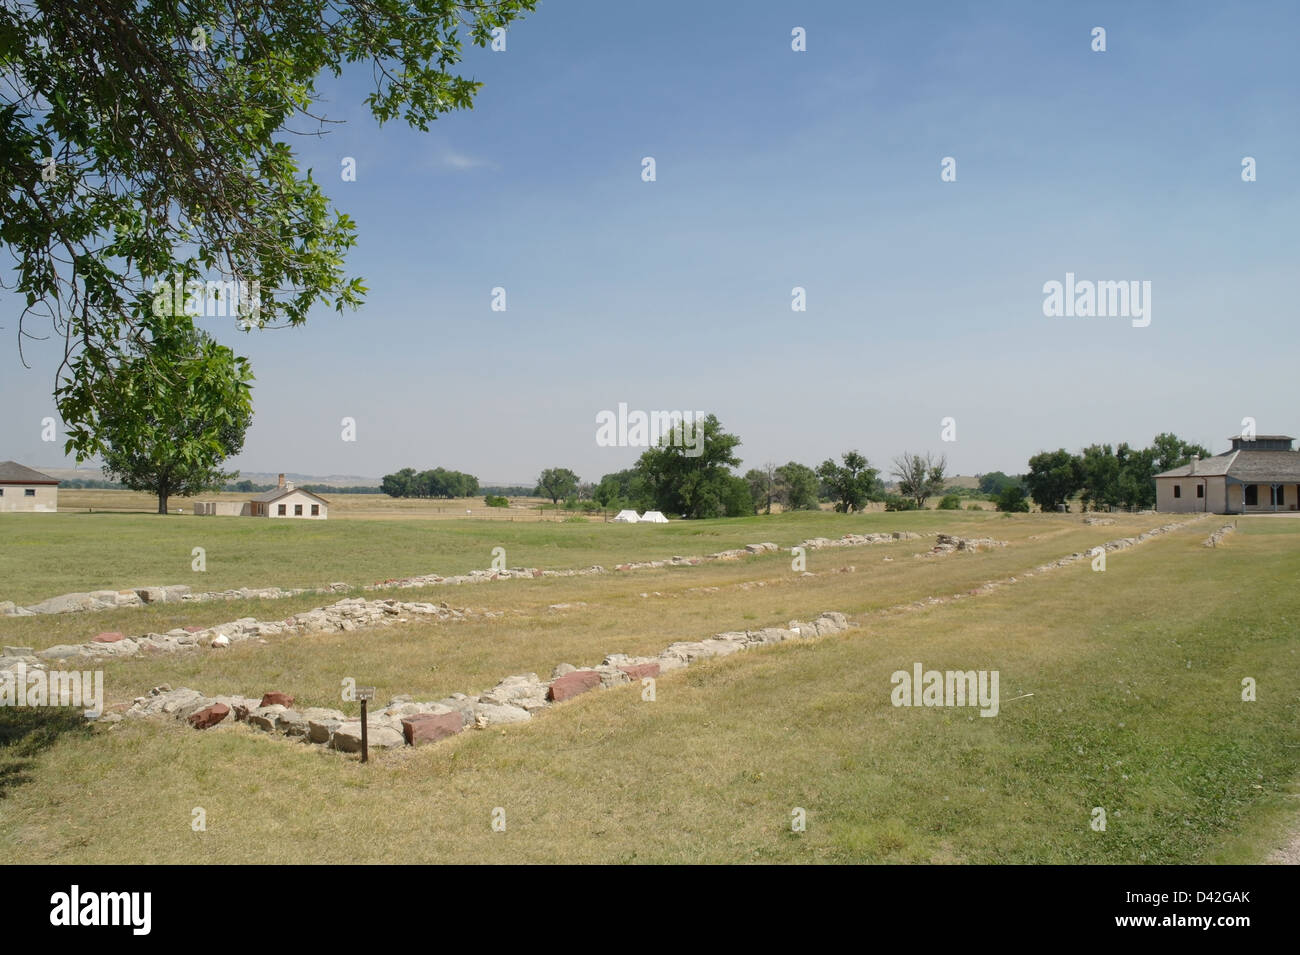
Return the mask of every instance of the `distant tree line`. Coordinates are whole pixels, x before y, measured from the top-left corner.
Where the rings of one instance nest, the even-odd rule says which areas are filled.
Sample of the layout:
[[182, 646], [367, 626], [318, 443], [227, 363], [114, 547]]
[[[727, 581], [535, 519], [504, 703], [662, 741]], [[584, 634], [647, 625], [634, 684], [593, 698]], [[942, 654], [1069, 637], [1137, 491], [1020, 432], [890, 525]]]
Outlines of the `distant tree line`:
[[527, 497], [534, 496], [535, 487], [527, 486], [507, 486], [489, 485], [479, 488], [483, 493], [495, 496], [512, 497]]
[[[659, 510], [667, 514], [690, 518], [749, 515], [761, 512], [771, 513], [774, 504], [785, 510], [817, 510], [827, 500], [840, 512], [858, 512], [873, 502], [885, 502], [888, 509], [918, 508], [945, 489], [945, 458], [907, 453], [893, 460], [893, 471], [899, 494], [889, 495], [876, 470], [858, 450], [845, 451], [838, 460], [828, 459], [815, 468], [793, 461], [779, 465], [772, 461], [739, 477], [730, 470], [740, 462], [734, 450], [741, 444], [739, 437], [725, 433], [714, 415], [710, 415], [697, 424], [703, 431], [702, 453], [693, 457], [686, 454], [687, 443], [676, 431], [663, 439], [658, 447], [646, 450], [633, 468], [605, 475], [590, 493], [596, 504], [609, 509]], [[556, 474], [548, 470], [539, 481], [539, 492]]]
[[[906, 452], [891, 461], [892, 490], [881, 480], [881, 473], [856, 448], [824, 461], [815, 468], [793, 461], [781, 465], [771, 462], [737, 476], [739, 437], [725, 432], [715, 415], [709, 415], [694, 425], [702, 431], [702, 441], [688, 441], [681, 424], [642, 454], [633, 467], [603, 476], [597, 484], [585, 483], [571, 468], [544, 468], [534, 486], [484, 487], [488, 507], [508, 506], [507, 496], [541, 496], [552, 502], [545, 507], [573, 510], [655, 510], [681, 518], [707, 518], [771, 513], [774, 504], [785, 510], [815, 510], [828, 501], [839, 512], [854, 513], [880, 501], [888, 511], [921, 509], [934, 497], [942, 509], [959, 509], [963, 499], [986, 498], [1005, 512], [1028, 511], [1032, 502], [1050, 512], [1078, 495], [1085, 510], [1109, 506], [1143, 508], [1155, 505], [1154, 474], [1186, 463], [1194, 453], [1208, 458], [1209, 451], [1167, 433], [1157, 435], [1148, 449], [1094, 444], [1073, 455], [1063, 449], [1032, 456], [1026, 475], [1009, 475], [999, 470], [979, 475], [977, 488], [949, 488], [945, 457]], [[379, 490], [394, 497], [469, 497], [481, 492], [475, 477], [441, 468], [422, 472], [407, 468], [384, 477]]]
[[1188, 464], [1193, 454], [1206, 458], [1211, 453], [1201, 445], [1186, 442], [1169, 432], [1156, 435], [1150, 447], [1138, 449], [1122, 443], [1114, 447], [1108, 444], [1093, 444], [1074, 455], [1063, 449], [1037, 454], [1029, 460], [1029, 471], [1023, 480], [1028, 493], [1043, 511], [1051, 511], [1078, 495], [1083, 511], [1114, 507], [1142, 509], [1154, 507], [1156, 500], [1155, 474]]
[[95, 479], [60, 479], [60, 490], [73, 489], [106, 489], [119, 490], [125, 488], [122, 483], [115, 481]]
[[[296, 488], [318, 494], [369, 494], [378, 493], [380, 489], [375, 486], [337, 486], [315, 483], [313, 484], [295, 484]], [[225, 492], [240, 493], [259, 493], [275, 489], [279, 485], [272, 483], [259, 483], [248, 480], [242, 480], [237, 482], [227, 484], [224, 488]]]
[[456, 471], [450, 471], [441, 467], [420, 472], [408, 467], [383, 477], [379, 490], [383, 493], [395, 498], [456, 498], [476, 496], [480, 489], [478, 480], [475, 476]]

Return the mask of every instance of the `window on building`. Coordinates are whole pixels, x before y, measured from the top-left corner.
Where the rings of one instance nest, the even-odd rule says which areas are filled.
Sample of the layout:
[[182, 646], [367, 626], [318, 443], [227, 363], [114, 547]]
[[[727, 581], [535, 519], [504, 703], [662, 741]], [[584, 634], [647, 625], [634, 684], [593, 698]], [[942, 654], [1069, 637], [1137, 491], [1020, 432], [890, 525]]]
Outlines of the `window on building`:
[[303, 505], [297, 503], [294, 507], [294, 516], [302, 516], [303, 512]]
[[1244, 504], [1247, 506], [1254, 506], [1258, 504], [1258, 485], [1244, 485]]
[[1279, 507], [1284, 506], [1284, 486], [1279, 485], [1271, 488], [1270, 503], [1274, 504]]
[[286, 516], [287, 512], [285, 503], [278, 505], [278, 516]]
[[1181, 485], [1176, 484], [1173, 489], [1174, 493], [1173, 495], [1175, 499], [1181, 498]]
[[27, 497], [36, 497], [36, 489], [32, 488], [24, 489], [24, 495]]
[[1197, 492], [1197, 498], [1204, 498], [1205, 494], [1204, 493], [1205, 489], [1204, 485], [1198, 484], [1196, 488]]
[[0, 488], [0, 496], [1, 498], [4, 494], [4, 489], [2, 488]]
[[313, 504], [311, 507], [311, 517], [319, 516], [319, 505]]

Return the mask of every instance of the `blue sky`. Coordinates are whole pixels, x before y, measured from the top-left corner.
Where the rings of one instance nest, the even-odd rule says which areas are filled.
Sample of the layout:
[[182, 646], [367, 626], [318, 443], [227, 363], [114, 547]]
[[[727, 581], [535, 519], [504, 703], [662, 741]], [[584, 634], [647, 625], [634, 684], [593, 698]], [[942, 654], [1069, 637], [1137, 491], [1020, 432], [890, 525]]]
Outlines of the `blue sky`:
[[[204, 325], [254, 363], [256, 419], [235, 466], [248, 470], [377, 476], [402, 466], [459, 468], [488, 481], [529, 482], [544, 467], [569, 466], [587, 480], [632, 464], [640, 449], [597, 447], [595, 414], [618, 407], [712, 411], [741, 438], [744, 467], [795, 459], [810, 464], [857, 447], [879, 468], [903, 450], [945, 452], [952, 472], [1019, 471], [1037, 450], [1103, 441], [1142, 443], [1166, 429], [1219, 450], [1247, 415], [1265, 432], [1296, 433], [1296, 311], [1300, 66], [1293, 49], [1300, 13], [1295, 4], [927, 4], [908, 9], [858, 3], [612, 3], [547, 0], [510, 30], [506, 52], [467, 51], [464, 71], [485, 83], [473, 109], [442, 118], [426, 133], [375, 124], [363, 107], [368, 70], [323, 85], [326, 114], [349, 122], [323, 139], [296, 139], [301, 156], [360, 230], [348, 267], [372, 288], [362, 310], [341, 316], [323, 311], [301, 328], [239, 334], [227, 318]], [[0, 457], [56, 467], [62, 446], [40, 442], [56, 360], [51, 348], [29, 349], [30, 371], [19, 364], [10, 320], [1, 320], [7, 340], [0, 357]], [[1045, 318], [1042, 285], [1069, 272], [1082, 279], [1151, 281], [1151, 325], [1139, 329], [1123, 318]], [[791, 287], [807, 288], [807, 312], [791, 312]], [[940, 160], [957, 159], [957, 181], [940, 182]], [[1258, 181], [1241, 181], [1242, 157], [1256, 157]], [[491, 289], [506, 288], [508, 311], [490, 311]], [[357, 159], [357, 182], [340, 179], [342, 156]], [[940, 441], [941, 418], [956, 418], [957, 441]], [[657, 181], [641, 181], [641, 157], [655, 157]], [[807, 52], [790, 50], [794, 26], [807, 29]], [[356, 418], [357, 441], [340, 440], [342, 417]], [[1092, 27], [1106, 28], [1106, 53], [1091, 50]]]

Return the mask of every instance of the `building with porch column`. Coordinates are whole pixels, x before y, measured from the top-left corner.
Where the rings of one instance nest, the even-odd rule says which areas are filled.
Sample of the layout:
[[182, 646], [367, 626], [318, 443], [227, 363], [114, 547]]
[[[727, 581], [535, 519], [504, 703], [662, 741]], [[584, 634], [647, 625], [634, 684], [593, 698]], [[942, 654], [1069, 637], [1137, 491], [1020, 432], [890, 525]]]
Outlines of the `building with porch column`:
[[1242, 514], [1296, 511], [1300, 508], [1300, 451], [1293, 450], [1294, 437], [1282, 435], [1239, 435], [1231, 437], [1232, 449], [1200, 461], [1194, 456], [1190, 464], [1155, 475], [1158, 511], [1175, 513], [1202, 512], [1225, 514]]

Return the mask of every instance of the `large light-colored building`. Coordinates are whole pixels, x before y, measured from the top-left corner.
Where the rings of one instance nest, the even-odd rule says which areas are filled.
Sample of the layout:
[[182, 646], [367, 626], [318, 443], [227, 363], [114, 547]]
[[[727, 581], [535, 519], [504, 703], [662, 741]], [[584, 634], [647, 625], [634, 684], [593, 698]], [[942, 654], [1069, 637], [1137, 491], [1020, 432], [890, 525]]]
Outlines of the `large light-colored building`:
[[1239, 435], [1231, 437], [1232, 449], [1203, 460], [1193, 459], [1189, 464], [1156, 475], [1157, 511], [1170, 513], [1204, 512], [1223, 514], [1242, 514], [1296, 511], [1300, 506], [1300, 452], [1292, 449], [1294, 438], [1283, 435]]
[[328, 501], [312, 492], [296, 488], [292, 482], [286, 482], [284, 474], [279, 474], [277, 488], [256, 495], [247, 501], [217, 501], [195, 502], [194, 513], [198, 515], [247, 516], [325, 520], [328, 516]]
[[2, 461], [0, 465], [0, 512], [57, 512], [59, 480], [12, 461]]

